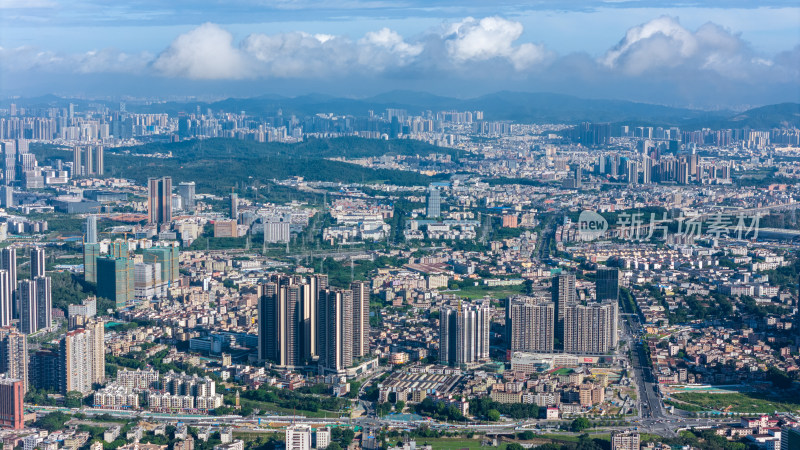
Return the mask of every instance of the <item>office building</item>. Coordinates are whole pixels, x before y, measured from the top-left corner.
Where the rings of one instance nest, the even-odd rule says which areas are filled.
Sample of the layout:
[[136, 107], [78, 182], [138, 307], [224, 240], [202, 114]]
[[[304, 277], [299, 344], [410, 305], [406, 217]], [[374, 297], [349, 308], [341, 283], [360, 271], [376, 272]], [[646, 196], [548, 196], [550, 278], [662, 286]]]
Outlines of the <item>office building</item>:
[[196, 190], [196, 186], [195, 182], [181, 182], [178, 186], [178, 194], [182, 201], [183, 209], [187, 211], [194, 211], [196, 206], [195, 194]]
[[89, 297], [83, 300], [82, 304], [73, 304], [68, 306], [68, 329], [71, 330], [84, 327], [88, 320], [96, 315], [96, 311], [97, 301], [96, 297]]
[[0, 205], [4, 208], [11, 208], [14, 206], [14, 202], [13, 187], [8, 185], [0, 186]]
[[160, 263], [155, 263], [151, 264], [145, 263], [138, 263], [134, 265], [134, 295], [136, 299], [143, 300], [148, 300], [157, 297], [165, 296], [167, 291], [166, 284], [161, 277], [162, 272]]
[[84, 278], [86, 282], [97, 283], [97, 260], [100, 256], [100, 249], [101, 247], [99, 243], [84, 243], [83, 248]]
[[626, 168], [626, 177], [628, 185], [637, 185], [639, 180], [638, 175], [638, 164], [636, 161], [628, 160]]
[[230, 200], [230, 218], [233, 220], [238, 222], [238, 194], [234, 193], [231, 193]]
[[16, 172], [15, 168], [16, 156], [16, 145], [12, 142], [0, 142], [0, 147], [2, 147], [3, 179], [5, 185], [11, 185], [15, 180], [15, 176]]
[[179, 266], [180, 260], [180, 252], [178, 246], [163, 246], [161, 247], [152, 247], [143, 251], [143, 262], [149, 264], [160, 264], [161, 273], [160, 277], [163, 282], [167, 283], [168, 287], [177, 284], [180, 278]]
[[88, 321], [85, 330], [90, 333], [89, 338], [89, 344], [92, 358], [91, 365], [91, 377], [92, 383], [101, 384], [105, 382], [105, 355], [104, 332], [105, 326], [103, 320], [99, 318], [93, 318]]
[[571, 305], [564, 308], [564, 330], [563, 345], [565, 353], [582, 354], [605, 354], [616, 348], [617, 342], [618, 314], [618, 303], [609, 301], [602, 303], [592, 303], [588, 305]]
[[576, 281], [575, 273], [562, 273], [552, 278], [552, 301], [555, 306], [555, 338], [558, 339], [559, 349], [563, 344], [564, 316], [565, 307], [576, 304], [577, 300]]
[[23, 384], [21, 380], [12, 378], [0, 378], [0, 427], [10, 428], [16, 430], [20, 430], [24, 428], [24, 415], [23, 402], [25, 393], [23, 388]]
[[13, 300], [12, 289], [10, 283], [10, 278], [8, 270], [0, 270], [0, 327], [6, 327], [11, 325], [13, 317]]
[[232, 220], [216, 220], [214, 223], [214, 237], [238, 237], [238, 225], [236, 221]]
[[88, 297], [80, 304], [72, 304], [68, 306], [68, 316], [81, 315], [88, 318], [96, 316], [96, 310], [97, 302], [96, 297]]
[[440, 363], [445, 364], [463, 366], [489, 360], [489, 334], [491, 310], [490, 305], [486, 302], [476, 305], [460, 303], [456, 306], [446, 306], [441, 309], [440, 316]]
[[317, 342], [318, 312], [318, 302], [320, 285], [318, 276], [311, 276], [299, 284], [300, 292], [301, 310], [300, 315], [302, 338], [302, 351], [306, 361], [310, 361], [317, 356], [317, 350], [316, 346]]
[[370, 294], [369, 283], [362, 281], [351, 283], [351, 288], [353, 300], [353, 358], [360, 358], [369, 355], [369, 331], [370, 327], [369, 320], [369, 312]]
[[2, 287], [8, 290], [9, 296], [12, 300], [12, 313], [15, 318], [19, 309], [16, 297], [17, 275], [17, 257], [16, 248], [12, 247], [8, 247], [0, 250], [0, 270], [4, 270], [8, 272], [8, 285], [3, 285]]
[[148, 203], [149, 223], [158, 224], [168, 224], [172, 218], [172, 203], [171, 199], [172, 185], [172, 181], [171, 177], [163, 177], [161, 178], [152, 178], [148, 179]]
[[97, 215], [88, 215], [86, 221], [86, 233], [84, 242], [86, 243], [93, 244], [97, 243]]
[[10, 327], [0, 328], [0, 374], [5, 374], [6, 377], [22, 380], [23, 392], [27, 392], [29, 384], [28, 363], [27, 336], [19, 332], [16, 328]]
[[93, 370], [95, 365], [94, 344], [91, 331], [85, 329], [77, 329], [66, 333], [60, 342], [59, 355], [60, 359], [59, 368], [61, 373], [59, 379], [61, 384], [60, 391], [62, 395], [75, 390], [86, 396], [91, 390], [94, 377]]
[[322, 373], [331, 372], [339, 372], [351, 366], [353, 362], [353, 292], [334, 289], [324, 289], [319, 292], [318, 307], [318, 317], [317, 348], [319, 355], [319, 361]]
[[[311, 450], [311, 426], [300, 424], [295, 425], [291, 425], [286, 428], [285, 437], [285, 450]], [[323, 448], [322, 446], [317, 448]]]
[[[314, 434], [315, 441], [314, 448], [321, 449], [326, 449], [330, 445], [331, 441], [331, 432], [329, 428], [318, 428]], [[361, 448], [366, 448], [365, 446]]]
[[115, 258], [127, 258], [129, 255], [129, 245], [127, 240], [118, 239], [109, 244], [109, 256]]
[[38, 389], [55, 391], [59, 390], [61, 385], [59, 381], [60, 373], [60, 359], [58, 351], [46, 350], [39, 350], [30, 355], [29, 373], [29, 377], [31, 385]]
[[784, 426], [781, 430], [781, 435], [780, 450], [793, 450], [800, 449], [800, 427], [796, 427]]
[[619, 270], [615, 268], [599, 268], [596, 273], [596, 297], [597, 301], [603, 301], [607, 300], [614, 301], [618, 301], [619, 297]]
[[27, 334], [31, 334], [38, 331], [37, 320], [37, 305], [35, 284], [31, 279], [20, 280], [17, 291], [17, 299], [19, 306], [19, 327], [22, 333]]
[[[261, 294], [258, 307], [258, 360], [272, 363], [276, 366], [289, 368], [316, 366], [323, 372], [338, 372], [350, 367], [359, 350], [355, 344], [361, 345], [361, 351], [368, 353], [368, 337], [356, 338], [354, 323], [359, 314], [366, 314], [366, 327], [362, 324], [359, 331], [362, 336], [368, 336], [368, 285], [354, 284], [351, 290], [328, 289], [327, 276], [317, 275], [308, 277], [273, 275], [269, 282], [259, 287]], [[367, 307], [361, 307], [357, 314], [352, 300], [355, 295], [366, 301]]]
[[613, 431], [611, 435], [611, 450], [640, 450], [640, 436], [638, 432], [629, 430], [619, 430], [617, 431]]
[[277, 325], [277, 300], [276, 298], [278, 286], [274, 283], [267, 283], [259, 287], [260, 292], [260, 296], [258, 304], [258, 359], [261, 363], [267, 361], [272, 362], [276, 362], [278, 352], [277, 348], [278, 344]]
[[678, 184], [682, 184], [684, 185], [689, 184], [690, 176], [690, 170], [689, 163], [686, 158], [682, 158], [677, 162], [676, 173], [676, 180]]
[[536, 353], [546, 353], [553, 352], [554, 348], [555, 324], [555, 306], [553, 302], [522, 296], [517, 296], [509, 299], [506, 327], [508, 336], [509, 348], [512, 352], [517, 351]]
[[642, 184], [652, 184], [653, 159], [645, 155], [642, 159]]
[[278, 243], [289, 242], [290, 238], [290, 217], [281, 215], [282, 216], [270, 216], [272, 217], [262, 219], [264, 234], [264, 243]]
[[135, 276], [133, 259], [120, 257], [105, 257], [97, 259], [97, 296], [106, 298], [114, 302], [117, 309], [125, 307], [130, 302], [134, 299]]
[[75, 146], [73, 149], [73, 176], [77, 177], [84, 176], [102, 176], [104, 173], [104, 149], [102, 145], [87, 145], [83, 146]]
[[428, 190], [428, 194], [426, 216], [431, 219], [435, 219], [441, 217], [441, 203], [440, 192], [438, 188], [434, 186], [430, 186]]
[[260, 298], [259, 309], [259, 354], [261, 360], [271, 362], [277, 366], [291, 368], [305, 366], [306, 360], [303, 350], [303, 333], [304, 327], [302, 323], [303, 314], [300, 293], [300, 287], [294, 284], [279, 285], [275, 283], [268, 283], [263, 287], [265, 294]]
[[35, 290], [37, 310], [37, 328], [40, 330], [52, 328], [52, 281], [50, 276], [40, 276], [33, 279], [33, 283], [35, 286]]
[[30, 250], [31, 279], [41, 276], [45, 276], [45, 251], [43, 248], [35, 247]]

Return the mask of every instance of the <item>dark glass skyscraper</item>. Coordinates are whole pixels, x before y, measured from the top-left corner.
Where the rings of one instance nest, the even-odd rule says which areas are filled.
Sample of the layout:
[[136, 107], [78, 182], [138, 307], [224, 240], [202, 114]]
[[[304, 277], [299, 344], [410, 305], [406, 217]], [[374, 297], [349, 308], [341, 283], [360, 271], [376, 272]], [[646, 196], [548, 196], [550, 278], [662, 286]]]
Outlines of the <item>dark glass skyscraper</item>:
[[436, 187], [433, 186], [429, 187], [427, 203], [426, 214], [427, 217], [433, 219], [440, 217], [441, 213], [441, 199], [439, 189]]
[[171, 202], [172, 182], [171, 176], [161, 178], [150, 178], [148, 181], [148, 202], [149, 222], [157, 224], [170, 223], [172, 216], [172, 206]]
[[615, 268], [601, 268], [597, 270], [596, 277], [596, 297], [597, 301], [603, 301], [607, 300], [616, 301], [619, 299], [619, 270]]
[[566, 308], [577, 303], [576, 279], [575, 274], [567, 273], [562, 273], [552, 279], [552, 300], [555, 305], [555, 334], [561, 345], [563, 345], [564, 331], [564, 312]]

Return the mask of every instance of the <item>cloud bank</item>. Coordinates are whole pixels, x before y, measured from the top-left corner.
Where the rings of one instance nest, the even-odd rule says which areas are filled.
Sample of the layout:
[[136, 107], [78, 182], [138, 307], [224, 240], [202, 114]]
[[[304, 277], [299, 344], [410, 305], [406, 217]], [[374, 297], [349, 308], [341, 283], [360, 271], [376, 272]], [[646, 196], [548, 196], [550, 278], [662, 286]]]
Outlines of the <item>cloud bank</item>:
[[[489, 61], [505, 65], [517, 71], [522, 71], [546, 59], [550, 54], [543, 46], [530, 43], [515, 44], [524, 30], [520, 23], [497, 17], [489, 17], [479, 20], [470, 18], [429, 33], [412, 42], [407, 40], [396, 31], [386, 28], [367, 33], [357, 41], [344, 36], [295, 32], [268, 34], [255, 33], [247, 36], [237, 44], [230, 33], [216, 24], [206, 23], [178, 37], [153, 62], [151, 67], [160, 75], [193, 79], [218, 80], [252, 78], [304, 78], [308, 79], [366, 73], [377, 74], [419, 66], [434, 67], [442, 71], [463, 68], [471, 63]], [[443, 55], [434, 49], [443, 47], [447, 50]]]
[[[757, 88], [760, 92], [771, 85], [795, 86], [800, 72], [800, 45], [777, 55], [760, 55], [738, 34], [713, 23], [707, 23], [694, 30], [685, 28], [676, 17], [662, 16], [628, 29], [619, 42], [600, 55], [575, 54], [557, 55], [544, 44], [524, 41], [522, 23], [493, 15], [479, 19], [469, 17], [453, 23], [445, 23], [417, 36], [404, 36], [389, 28], [371, 31], [356, 39], [342, 35], [314, 34], [298, 31], [272, 34], [254, 33], [238, 39], [221, 25], [206, 23], [178, 36], [159, 54], [140, 53], [132, 54], [106, 49], [78, 54], [63, 54], [26, 47], [0, 50], [0, 67], [5, 72], [22, 72], [84, 74], [121, 74], [160, 78], [224, 82], [239, 80], [287, 80], [326, 81], [351, 78], [376, 82], [399, 79], [420, 81], [454, 79], [464, 82], [490, 80], [499, 86], [505, 81], [513, 81], [516, 86], [557, 86], [575, 83], [592, 88], [614, 87], [647, 90], [659, 85], [685, 97], [711, 89]], [[798, 101], [800, 90], [790, 90], [788, 100]]]
[[664, 16], [641, 25], [629, 29], [624, 38], [602, 58], [602, 64], [611, 69], [617, 69], [628, 75], [637, 76], [663, 70], [670, 70], [681, 68], [713, 72], [724, 77], [746, 79], [773, 65], [774, 61], [757, 56], [746, 42], [737, 35], [713, 23], [707, 23], [694, 32], [682, 27], [677, 19]]

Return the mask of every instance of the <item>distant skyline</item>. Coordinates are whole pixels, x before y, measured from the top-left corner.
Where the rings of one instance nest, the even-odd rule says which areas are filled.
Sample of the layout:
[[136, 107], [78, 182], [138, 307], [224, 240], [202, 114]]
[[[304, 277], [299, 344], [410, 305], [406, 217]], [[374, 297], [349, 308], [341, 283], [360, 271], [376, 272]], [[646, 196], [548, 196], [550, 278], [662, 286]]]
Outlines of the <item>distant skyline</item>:
[[109, 5], [96, 0], [0, 0], [0, 93], [4, 96], [54, 94], [68, 96], [254, 96], [266, 94], [297, 95], [320, 93], [346, 97], [362, 97], [401, 88], [457, 97], [472, 97], [500, 90], [565, 93], [582, 97], [620, 99], [699, 108], [755, 106], [800, 99], [800, 8], [793, 2], [770, 1], [760, 2], [732, 1], [696, 2], [661, 1], [553, 2], [402, 1], [364, 0], [334, 1], [250, 0], [225, 2], [140, 0]]

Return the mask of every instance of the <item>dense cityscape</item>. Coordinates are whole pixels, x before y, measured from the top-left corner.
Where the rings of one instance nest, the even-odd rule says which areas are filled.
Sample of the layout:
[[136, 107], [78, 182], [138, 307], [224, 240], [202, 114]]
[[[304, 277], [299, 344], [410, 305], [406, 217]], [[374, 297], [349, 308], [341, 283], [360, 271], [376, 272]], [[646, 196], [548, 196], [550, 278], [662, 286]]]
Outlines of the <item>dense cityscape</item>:
[[[355, 449], [782, 450], [800, 450], [800, 109], [797, 80], [790, 79], [784, 101], [718, 108], [588, 99], [568, 95], [503, 92], [456, 98], [398, 89], [374, 96], [198, 96], [151, 94], [8, 95], [0, 82], [0, 424], [2, 450], [266, 450]], [[454, 65], [475, 60], [527, 70], [539, 63], [556, 71], [569, 58], [528, 43], [515, 44], [523, 25], [495, 16], [459, 22], [460, 31], [411, 41], [386, 27], [355, 42], [330, 34], [285, 33], [271, 51], [302, 41], [300, 53], [321, 44], [319, 72], [332, 51], [364, 72], [365, 58], [394, 67], [400, 80], [428, 61], [438, 44]], [[232, 54], [214, 46], [219, 65], [183, 67], [187, 73], [230, 66], [255, 75], [192, 76], [164, 70], [166, 57], [180, 68], [183, 49], [199, 29], [219, 37], [215, 24], [208, 23], [180, 36], [158, 56], [119, 54], [116, 63], [148, 57], [145, 67], [192, 80], [272, 80], [243, 60], [254, 55], [264, 65], [263, 42], [280, 35], [249, 35]], [[605, 57], [610, 68], [646, 39], [690, 35], [697, 47], [735, 35], [712, 24], [691, 32], [665, 16], [633, 29]], [[495, 53], [483, 56], [505, 26], [513, 38]], [[0, 58], [23, 58], [24, 46], [7, 53], [3, 45]], [[783, 58], [762, 63], [778, 71]], [[27, 10], [11, 1], [0, 10]], [[300, 63], [284, 55], [287, 70]], [[377, 49], [391, 49], [392, 64]], [[647, 34], [665, 22], [673, 28]]]

